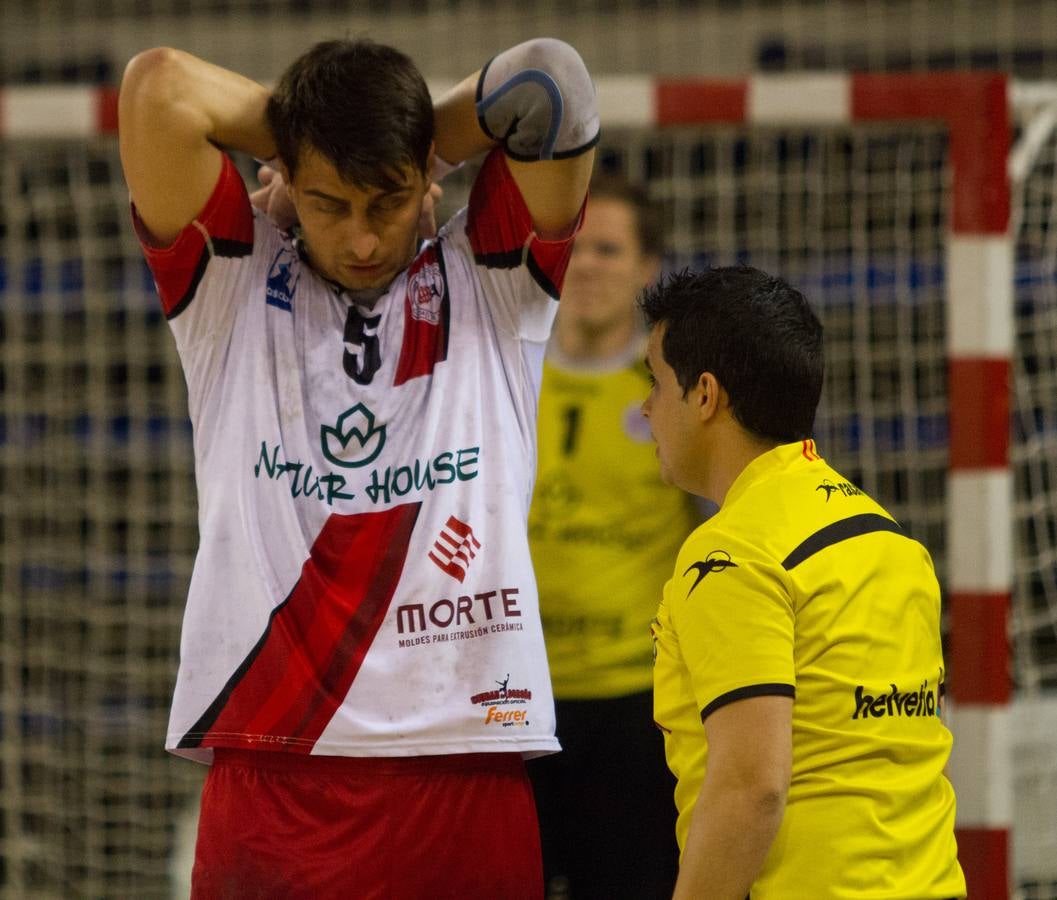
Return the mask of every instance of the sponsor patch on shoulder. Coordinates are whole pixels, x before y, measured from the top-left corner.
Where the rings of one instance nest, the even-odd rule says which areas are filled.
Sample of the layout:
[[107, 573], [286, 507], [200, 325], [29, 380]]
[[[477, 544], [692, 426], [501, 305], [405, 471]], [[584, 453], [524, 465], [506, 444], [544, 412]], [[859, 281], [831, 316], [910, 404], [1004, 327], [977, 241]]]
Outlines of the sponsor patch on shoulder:
[[435, 258], [425, 255], [421, 259], [421, 267], [411, 272], [408, 284], [408, 296], [409, 310], [412, 318], [434, 325], [440, 324], [441, 310], [445, 287], [440, 265]]

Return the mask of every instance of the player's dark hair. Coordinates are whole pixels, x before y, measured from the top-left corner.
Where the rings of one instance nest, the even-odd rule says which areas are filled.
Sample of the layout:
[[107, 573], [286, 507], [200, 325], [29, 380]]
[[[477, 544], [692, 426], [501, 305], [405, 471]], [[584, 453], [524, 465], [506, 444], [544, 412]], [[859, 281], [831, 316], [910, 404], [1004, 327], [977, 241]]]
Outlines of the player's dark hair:
[[748, 266], [675, 272], [641, 293], [640, 304], [649, 326], [666, 325], [661, 347], [664, 359], [672, 368], [685, 395], [704, 372], [711, 372], [728, 394], [733, 416], [746, 430], [763, 439], [785, 443], [810, 437], [821, 392], [824, 368], [822, 326], [803, 295], [783, 280]]
[[296, 60], [282, 76], [267, 104], [267, 117], [281, 158], [293, 178], [302, 151], [309, 145], [331, 162], [343, 179], [357, 185], [393, 190], [403, 185], [399, 170], [410, 165], [425, 173], [434, 130], [433, 105], [425, 81], [413, 62], [399, 50], [367, 40], [336, 40], [316, 44]]
[[[633, 183], [619, 173], [602, 170], [596, 170], [591, 179], [588, 196], [595, 199], [610, 199], [626, 203], [634, 212], [637, 236], [641, 252], [648, 256], [661, 257], [665, 250], [664, 222], [660, 208], [649, 197], [643, 188]], [[588, 205], [588, 215], [590, 215], [590, 205]]]

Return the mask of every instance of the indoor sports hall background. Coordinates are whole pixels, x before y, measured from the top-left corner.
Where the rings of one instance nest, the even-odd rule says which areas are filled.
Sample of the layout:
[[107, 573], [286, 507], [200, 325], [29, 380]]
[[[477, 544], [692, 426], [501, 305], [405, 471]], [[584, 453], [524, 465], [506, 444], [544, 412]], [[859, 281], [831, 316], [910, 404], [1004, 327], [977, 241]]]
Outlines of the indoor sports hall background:
[[0, 897], [168, 898], [183, 889], [183, 827], [203, 773], [161, 750], [177, 658], [180, 616], [197, 538], [191, 440], [182, 374], [129, 223], [113, 128], [114, 93], [125, 62], [141, 48], [168, 43], [268, 82], [315, 39], [364, 34], [407, 50], [438, 89], [476, 68], [498, 50], [540, 33], [565, 38], [580, 49], [598, 82], [604, 120], [600, 164], [625, 169], [662, 204], [673, 235], [669, 264], [750, 262], [785, 274], [817, 304], [827, 329], [829, 371], [815, 440], [829, 460], [888, 507], [933, 552], [948, 601], [948, 658], [954, 690], [955, 763], [964, 862], [984, 898], [1012, 896], [1057, 899], [1057, 213], [1057, 7], [1049, 0], [563, 0], [6, 0], [0, 7]]

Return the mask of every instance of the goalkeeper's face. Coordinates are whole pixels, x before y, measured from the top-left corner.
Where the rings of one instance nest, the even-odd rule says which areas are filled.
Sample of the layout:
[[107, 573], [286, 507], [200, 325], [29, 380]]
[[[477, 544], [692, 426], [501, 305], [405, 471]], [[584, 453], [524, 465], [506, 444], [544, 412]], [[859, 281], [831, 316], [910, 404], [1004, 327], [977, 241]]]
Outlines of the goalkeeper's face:
[[660, 260], [644, 253], [639, 242], [636, 210], [630, 202], [603, 194], [589, 201], [581, 230], [576, 238], [567, 271], [558, 314], [559, 328], [573, 328], [590, 337], [601, 337], [614, 332], [622, 335], [638, 329], [640, 321], [636, 300], [639, 290], [656, 277]]
[[662, 349], [662, 341], [666, 326], [663, 322], [652, 328], [647, 346], [646, 365], [650, 371], [651, 389], [642, 407], [643, 414], [649, 422], [652, 437], [656, 443], [661, 477], [665, 483], [676, 485], [693, 493], [696, 479], [696, 467], [700, 464], [699, 419], [695, 411], [698, 391], [684, 392], [673, 369], [665, 360]]
[[302, 154], [290, 188], [290, 194], [301, 225], [302, 235], [312, 266], [321, 274], [351, 291], [367, 291], [386, 288], [399, 273], [409, 265], [417, 248], [420, 218], [430, 183], [429, 175], [410, 165], [396, 170], [398, 185], [392, 189], [357, 185], [344, 180], [329, 160], [309, 147]]

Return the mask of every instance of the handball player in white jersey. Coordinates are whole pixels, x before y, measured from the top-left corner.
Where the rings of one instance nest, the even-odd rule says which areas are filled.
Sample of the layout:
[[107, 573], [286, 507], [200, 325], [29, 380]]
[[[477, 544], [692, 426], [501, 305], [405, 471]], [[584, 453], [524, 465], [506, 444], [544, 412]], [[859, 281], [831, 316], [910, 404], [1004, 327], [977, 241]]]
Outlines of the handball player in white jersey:
[[[433, 105], [420, 73], [401, 52], [364, 40], [317, 44], [291, 65], [273, 90], [174, 49], [152, 49], [131, 60], [120, 91], [120, 146], [136, 227], [183, 365], [194, 432], [200, 542], [188, 597], [167, 748], [211, 765], [203, 792], [192, 889], [193, 897], [538, 899], [542, 894], [538, 828], [522, 759], [555, 751], [553, 707], [525, 527], [535, 465], [535, 419], [542, 360], [575, 233], [581, 220], [598, 128], [593, 86], [579, 55], [563, 42], [540, 38], [502, 52]], [[417, 231], [439, 169], [486, 153], [468, 204], [431, 240], [420, 245]], [[259, 205], [293, 204], [299, 227], [286, 231], [253, 207], [228, 150], [274, 160], [279, 171]]]

